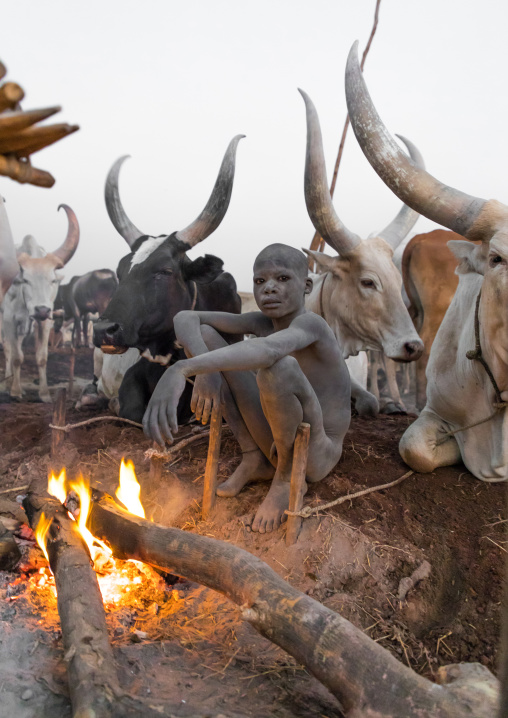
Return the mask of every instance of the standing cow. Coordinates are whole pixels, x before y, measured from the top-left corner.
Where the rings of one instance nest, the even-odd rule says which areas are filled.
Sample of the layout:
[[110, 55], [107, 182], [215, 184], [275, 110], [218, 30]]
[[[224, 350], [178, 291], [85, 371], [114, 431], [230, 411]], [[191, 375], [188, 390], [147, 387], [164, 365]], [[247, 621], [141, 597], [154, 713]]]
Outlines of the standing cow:
[[[444, 184], [414, 164], [403, 155], [383, 124], [370, 98], [359, 66], [356, 43], [349, 56], [346, 72], [346, 91], [349, 114], [358, 141], [372, 166], [395, 194], [415, 210], [471, 241], [455, 240], [448, 244], [458, 261], [458, 287], [434, 340], [427, 369], [427, 403], [417, 420], [407, 429], [400, 442], [401, 457], [417, 472], [431, 472], [437, 467], [463, 462], [476, 477], [485, 481], [504, 481], [508, 479], [508, 425], [505, 417], [508, 395], [508, 223], [508, 207], [495, 200], [488, 201], [468, 195]], [[481, 245], [472, 244], [477, 239]]]
[[22, 395], [20, 371], [24, 358], [22, 347], [23, 340], [28, 333], [33, 321], [36, 344], [36, 358], [39, 374], [39, 398], [46, 403], [51, 401], [47, 382], [46, 371], [48, 352], [48, 340], [52, 322], [51, 318], [53, 307], [61, 277], [56, 271], [66, 265], [77, 249], [79, 238], [79, 224], [73, 211], [69, 206], [62, 204], [58, 209], [63, 208], [67, 215], [69, 225], [67, 236], [64, 242], [56, 251], [48, 253], [38, 245], [32, 236], [26, 236], [17, 254], [18, 273], [2, 304], [3, 320], [3, 341], [6, 360], [6, 378], [11, 397], [20, 399]]
[[109, 269], [92, 270], [81, 276], [74, 276], [68, 284], [60, 285], [54, 305], [54, 315], [59, 312], [59, 323], [73, 319], [74, 323], [72, 334], [72, 346], [81, 346], [81, 335], [83, 339], [83, 346], [87, 343], [90, 314], [103, 314], [116, 290], [118, 283], [115, 272]]
[[[132, 346], [141, 352], [141, 359], [128, 370], [122, 382], [119, 393], [120, 416], [141, 422], [144, 412], [155, 386], [167, 367], [185, 355], [177, 345], [173, 325], [173, 318], [180, 310], [191, 309], [240, 313], [240, 299], [236, 291], [236, 283], [230, 274], [223, 271], [223, 261], [211, 254], [190, 261], [186, 252], [210, 235], [220, 224], [228, 208], [234, 181], [236, 148], [243, 135], [237, 135], [228, 145], [214, 188], [206, 206], [196, 220], [184, 229], [171, 234], [152, 237], [144, 234], [134, 226], [127, 216], [120, 201], [118, 186], [119, 171], [125, 157], [120, 158], [113, 166], [107, 178], [105, 194], [107, 211], [114, 226], [129, 245], [131, 252], [119, 262], [118, 271], [119, 286], [104, 314], [94, 326], [94, 344], [106, 353], [120, 354]], [[182, 397], [179, 414], [181, 420], [190, 415], [189, 403], [191, 388], [190, 384]]]

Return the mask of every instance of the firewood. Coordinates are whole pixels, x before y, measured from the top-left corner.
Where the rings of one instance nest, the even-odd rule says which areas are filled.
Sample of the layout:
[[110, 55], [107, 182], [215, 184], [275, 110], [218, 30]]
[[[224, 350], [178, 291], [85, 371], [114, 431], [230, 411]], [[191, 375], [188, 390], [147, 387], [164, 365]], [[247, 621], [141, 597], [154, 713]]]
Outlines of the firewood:
[[20, 161], [13, 155], [0, 155], [0, 175], [7, 176], [21, 183], [27, 183], [38, 186], [51, 188], [55, 183], [55, 179], [49, 172], [32, 167], [29, 163]]
[[7, 153], [14, 154], [19, 157], [26, 157], [54, 143], [79, 129], [78, 125], [70, 125], [66, 123], [60, 123], [52, 125], [36, 127], [30, 127], [12, 134], [4, 138], [0, 138], [0, 153], [6, 154]]
[[4, 138], [20, 131], [55, 114], [61, 110], [60, 106], [46, 108], [27, 111], [20, 111], [6, 112], [0, 115], [0, 138]]
[[17, 105], [24, 97], [24, 91], [18, 84], [11, 82], [5, 82], [0, 88], [0, 113], [7, 109], [14, 109]]
[[112, 498], [101, 492], [94, 490], [88, 525], [93, 534], [109, 543], [116, 557], [136, 559], [202, 584], [220, 592], [242, 607], [244, 617], [262, 634], [291, 654], [301, 663], [339, 699], [348, 718], [461, 718], [465, 715], [487, 718], [495, 714], [498, 690], [496, 680], [488, 670], [478, 666], [481, 677], [475, 688], [463, 692], [461, 667], [450, 673], [451, 684], [442, 686], [436, 685], [415, 673], [345, 619], [288, 584], [260, 559], [231, 544], [188, 532], [155, 524], [132, 515], [120, 508]]
[[60, 618], [71, 701], [74, 718], [160, 718], [161, 710], [127, 694], [120, 688], [113, 654], [108, 638], [103, 602], [88, 550], [78, 531], [76, 523], [69, 518], [66, 509], [55, 499], [42, 497], [31, 493], [22, 501], [31, 525], [35, 531], [42, 512], [52, 520], [46, 545], [50, 566], [54, 575], [57, 592], [57, 605]]

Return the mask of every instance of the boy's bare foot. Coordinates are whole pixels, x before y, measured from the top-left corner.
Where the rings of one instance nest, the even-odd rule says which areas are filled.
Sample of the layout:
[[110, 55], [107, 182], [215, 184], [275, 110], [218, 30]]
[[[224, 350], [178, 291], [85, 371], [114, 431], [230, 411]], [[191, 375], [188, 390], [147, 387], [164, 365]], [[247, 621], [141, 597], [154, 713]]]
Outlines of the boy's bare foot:
[[223, 497], [232, 497], [237, 495], [243, 488], [247, 484], [254, 481], [263, 481], [272, 479], [275, 473], [275, 469], [261, 451], [261, 450], [244, 453], [240, 464], [229, 478], [217, 487], [217, 495]]
[[257, 531], [261, 533], [269, 532], [277, 530], [281, 523], [287, 519], [287, 515], [283, 512], [288, 509], [289, 504], [290, 486], [290, 482], [278, 480], [275, 478], [268, 493], [257, 512], [251, 527], [252, 531]]

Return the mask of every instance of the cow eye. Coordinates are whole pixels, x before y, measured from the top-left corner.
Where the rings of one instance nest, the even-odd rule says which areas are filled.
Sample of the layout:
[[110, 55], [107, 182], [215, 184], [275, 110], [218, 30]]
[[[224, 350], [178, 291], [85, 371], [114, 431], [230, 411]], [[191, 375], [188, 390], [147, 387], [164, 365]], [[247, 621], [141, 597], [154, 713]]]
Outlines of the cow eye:
[[503, 258], [500, 255], [490, 256], [490, 265], [493, 266], [504, 262]]
[[173, 270], [169, 268], [168, 268], [160, 270], [156, 273], [156, 277], [165, 277], [170, 276], [173, 274]]
[[375, 288], [375, 284], [373, 280], [369, 279], [362, 279], [361, 282], [362, 287], [374, 289]]

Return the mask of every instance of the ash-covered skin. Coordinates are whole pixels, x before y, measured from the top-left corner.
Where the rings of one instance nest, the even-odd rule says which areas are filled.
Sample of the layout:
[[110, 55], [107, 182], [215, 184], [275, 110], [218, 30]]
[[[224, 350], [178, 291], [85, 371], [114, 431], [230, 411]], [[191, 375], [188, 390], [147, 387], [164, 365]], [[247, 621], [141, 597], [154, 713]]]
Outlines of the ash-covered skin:
[[[149, 404], [143, 421], [146, 434], [161, 444], [166, 440], [171, 443], [177, 430], [176, 408], [187, 377], [196, 375], [191, 407], [203, 424], [208, 420], [214, 403], [223, 400], [228, 423], [239, 442], [243, 453], [242, 462], [230, 478], [219, 487], [217, 493], [221, 496], [235, 496], [248, 482], [273, 479], [269, 492], [255, 516], [252, 529], [263, 533], [278, 529], [288, 505], [294, 439], [299, 422], [306, 421], [311, 425], [307, 474], [307, 481], [319, 481], [327, 475], [341, 456], [343, 439], [350, 422], [350, 379], [340, 348], [330, 328], [322, 318], [305, 310], [305, 297], [312, 289], [305, 255], [283, 244], [273, 244], [261, 252], [254, 264], [254, 295], [260, 311], [238, 315], [218, 312], [186, 311], [175, 316], [175, 331], [189, 358], [169, 368], [160, 380]], [[225, 334], [252, 334], [255, 338], [228, 346], [218, 332]]]

